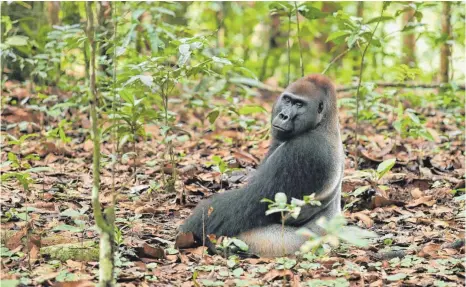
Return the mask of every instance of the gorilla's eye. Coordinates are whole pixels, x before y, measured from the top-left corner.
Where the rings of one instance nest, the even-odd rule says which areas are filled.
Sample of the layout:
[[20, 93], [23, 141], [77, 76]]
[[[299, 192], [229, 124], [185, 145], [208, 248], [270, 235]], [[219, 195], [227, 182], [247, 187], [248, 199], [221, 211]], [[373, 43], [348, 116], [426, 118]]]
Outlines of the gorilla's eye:
[[283, 96], [283, 100], [286, 102], [284, 103], [290, 103], [291, 101], [292, 100], [288, 97], [286, 96], [284, 98]]
[[323, 110], [323, 102], [320, 102], [318, 108], [318, 113], [320, 114]]
[[304, 105], [303, 104], [302, 102], [296, 102], [295, 106], [296, 105], [299, 109], [300, 108]]

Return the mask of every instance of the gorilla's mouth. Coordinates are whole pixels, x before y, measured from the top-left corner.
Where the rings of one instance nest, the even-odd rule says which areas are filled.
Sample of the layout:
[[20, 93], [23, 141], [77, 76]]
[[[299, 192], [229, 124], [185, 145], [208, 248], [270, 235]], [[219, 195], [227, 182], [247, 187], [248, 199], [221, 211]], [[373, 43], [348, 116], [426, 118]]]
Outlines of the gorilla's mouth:
[[276, 129], [281, 132], [291, 132], [291, 129], [285, 129], [279, 126], [275, 125], [273, 125], [273, 128]]

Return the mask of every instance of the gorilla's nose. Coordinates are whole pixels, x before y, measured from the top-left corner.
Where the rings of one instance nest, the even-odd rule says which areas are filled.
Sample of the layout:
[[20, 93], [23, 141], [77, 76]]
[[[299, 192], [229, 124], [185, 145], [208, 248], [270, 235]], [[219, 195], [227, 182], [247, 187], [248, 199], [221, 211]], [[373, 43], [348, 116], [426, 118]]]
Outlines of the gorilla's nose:
[[280, 119], [284, 121], [288, 120], [289, 119], [289, 115], [282, 113], [280, 113], [279, 116]]

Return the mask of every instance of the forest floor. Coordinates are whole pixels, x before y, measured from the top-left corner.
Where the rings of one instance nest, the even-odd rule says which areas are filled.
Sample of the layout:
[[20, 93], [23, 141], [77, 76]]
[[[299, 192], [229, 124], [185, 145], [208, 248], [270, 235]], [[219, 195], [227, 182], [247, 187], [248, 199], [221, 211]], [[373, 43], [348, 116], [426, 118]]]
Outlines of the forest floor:
[[[345, 178], [343, 182], [344, 205], [357, 201], [343, 213], [349, 223], [375, 232], [379, 235], [366, 249], [343, 244], [328, 254], [318, 257], [310, 255], [275, 259], [260, 258], [234, 259], [203, 255], [203, 247], [179, 251], [173, 248], [177, 228], [200, 200], [218, 192], [244, 185], [250, 172], [256, 168], [267, 151], [269, 140], [265, 138], [269, 115], [260, 113], [250, 117], [255, 120], [250, 130], [244, 130], [228, 116], [222, 114], [211, 131], [204, 109], [187, 109], [185, 104], [173, 104], [172, 109], [177, 115], [177, 123], [192, 136], [176, 145], [179, 176], [174, 192], [164, 192], [159, 186], [165, 173], [170, 174], [173, 167], [167, 164], [162, 168], [161, 160], [166, 150], [156, 125], [145, 125], [150, 136], [136, 145], [138, 160], [124, 157], [116, 166], [113, 177], [110, 157], [114, 145], [108, 141], [103, 142], [102, 184], [100, 199], [105, 206], [112, 201], [112, 178], [117, 192], [117, 249], [118, 283], [124, 286], [465, 286], [464, 201], [459, 198], [464, 191], [465, 156], [464, 145], [464, 124], [453, 115], [429, 107], [415, 110], [425, 116], [434, 141], [399, 137], [388, 123], [376, 120], [360, 123], [360, 169], [375, 169], [385, 159], [396, 157], [397, 161], [393, 169], [378, 182], [359, 195], [353, 194], [357, 188], [371, 184], [366, 180], [355, 176], [354, 116], [344, 109], [340, 111], [341, 130], [346, 156]], [[24, 285], [39, 286], [92, 286], [96, 281], [98, 261], [96, 246], [98, 235], [93, 226], [91, 202], [93, 144], [89, 138], [90, 123], [84, 110], [72, 109], [65, 116], [74, 123], [65, 134], [72, 139], [65, 145], [45, 137], [45, 130], [56, 127], [63, 117], [53, 118], [47, 112], [31, 108], [27, 103], [36, 96], [19, 84], [7, 82], [3, 95], [12, 97], [2, 111], [2, 163], [9, 160], [8, 152], [15, 154], [23, 164], [28, 163], [33, 167], [50, 167], [49, 172], [30, 172], [34, 180], [26, 191], [16, 179], [1, 182], [1, 278], [4, 285], [18, 279]], [[213, 155], [220, 156], [232, 171], [223, 175], [210, 165]], [[18, 145], [9, 144], [5, 133], [18, 137], [30, 133], [39, 134]], [[271, 110], [271, 101], [258, 98], [249, 101]], [[2, 175], [19, 169], [1, 164]], [[186, 194], [187, 204], [179, 204], [182, 193]], [[122, 153], [133, 151], [130, 143], [123, 148]], [[26, 158], [32, 154], [40, 155], [37, 160]], [[134, 163], [138, 170], [136, 180], [133, 175]], [[65, 102], [67, 95], [59, 95], [58, 100]]]

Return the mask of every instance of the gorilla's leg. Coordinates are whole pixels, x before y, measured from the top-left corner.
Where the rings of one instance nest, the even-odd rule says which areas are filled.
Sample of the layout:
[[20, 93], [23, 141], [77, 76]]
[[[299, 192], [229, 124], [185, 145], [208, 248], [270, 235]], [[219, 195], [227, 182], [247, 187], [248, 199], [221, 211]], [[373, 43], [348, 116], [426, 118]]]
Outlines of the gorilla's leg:
[[292, 254], [300, 248], [306, 240], [306, 237], [296, 234], [296, 232], [299, 228], [285, 225], [283, 230], [281, 224], [273, 224], [268, 226], [253, 229], [239, 235], [238, 238], [248, 244], [249, 248], [249, 252], [264, 257], [277, 257]]
[[249, 245], [249, 252], [264, 257], [276, 257], [293, 254], [298, 251], [308, 238], [307, 237], [296, 234], [297, 230], [303, 227], [305, 227], [317, 234], [324, 234], [324, 230], [318, 225], [316, 223], [320, 217], [325, 217], [329, 221], [332, 217], [340, 212], [339, 200], [335, 200], [329, 204], [329, 206], [310, 219], [309, 222], [301, 227], [291, 226], [285, 225], [283, 229], [281, 224], [274, 224], [263, 227], [257, 228], [241, 233], [237, 238]]

